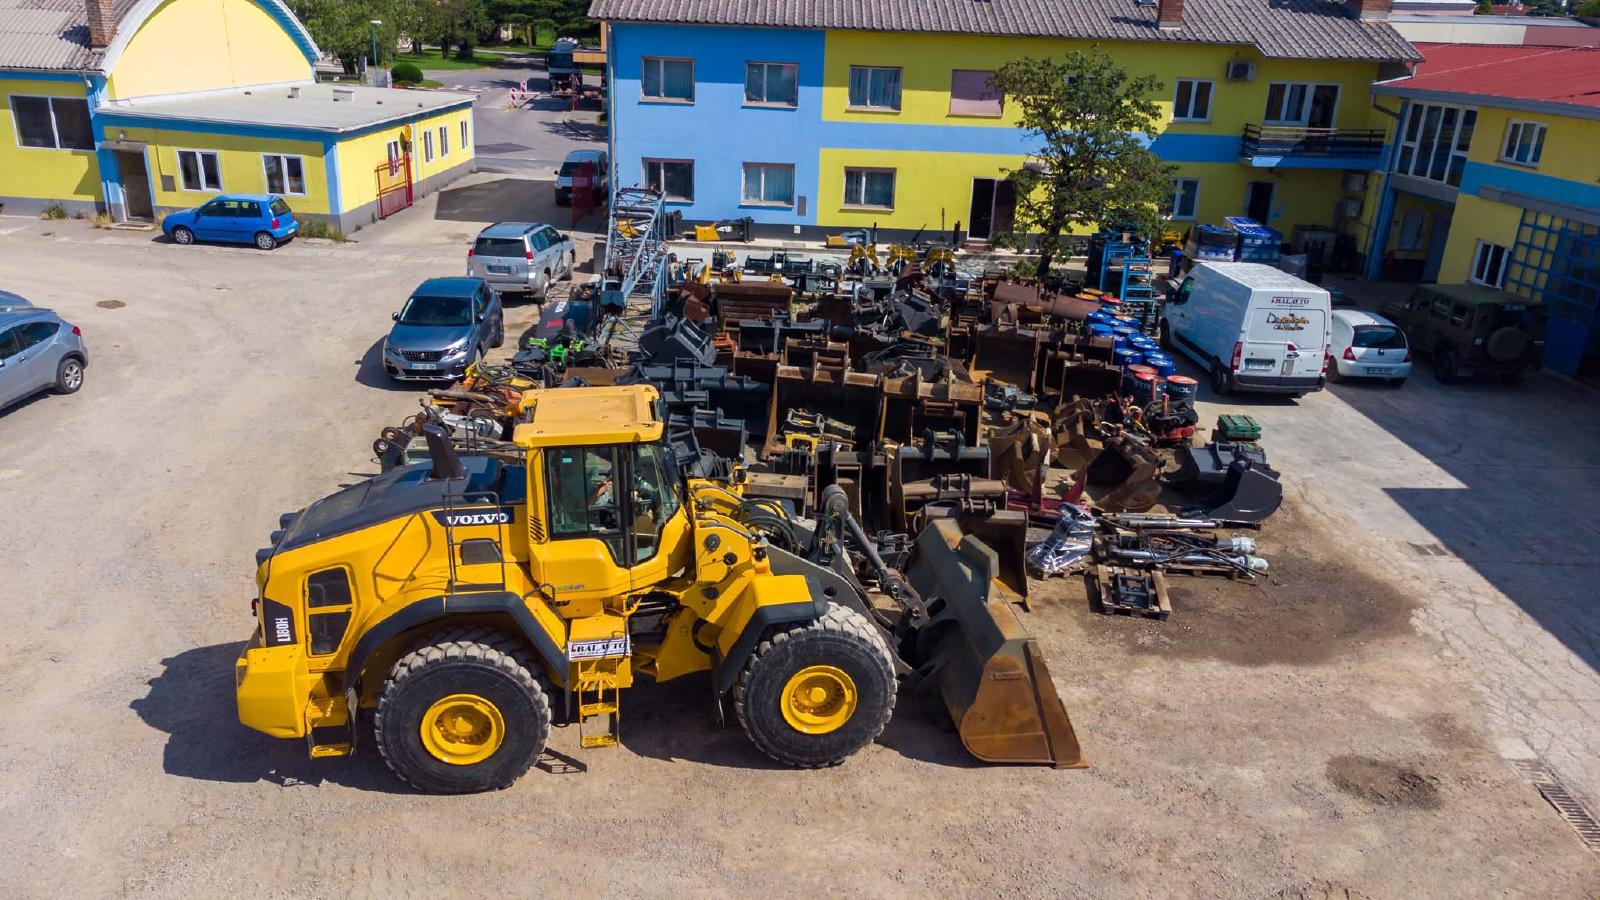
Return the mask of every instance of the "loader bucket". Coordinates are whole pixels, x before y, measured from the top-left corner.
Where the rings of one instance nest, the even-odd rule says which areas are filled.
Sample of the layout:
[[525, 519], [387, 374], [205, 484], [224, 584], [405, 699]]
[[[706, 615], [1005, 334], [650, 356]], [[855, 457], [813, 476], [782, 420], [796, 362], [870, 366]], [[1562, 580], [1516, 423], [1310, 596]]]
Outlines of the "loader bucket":
[[942, 519], [933, 521], [917, 538], [906, 574], [913, 587], [928, 603], [930, 618], [924, 627], [906, 637], [901, 650], [939, 692], [967, 751], [985, 762], [1047, 764], [1057, 768], [1086, 768], [1076, 736], [1037, 642], [1026, 634], [1007, 590], [998, 580], [999, 564], [993, 551], [971, 536], [964, 536], [955, 521]]
[[1265, 465], [1237, 458], [1229, 466], [1222, 485], [1213, 494], [1199, 499], [1198, 503], [1208, 518], [1234, 522], [1261, 523], [1276, 511], [1283, 501], [1283, 490], [1276, 471]]
[[1102, 451], [1085, 467], [1086, 484], [1095, 489], [1096, 505], [1113, 512], [1145, 512], [1152, 508], [1159, 498], [1161, 488], [1160, 475], [1163, 464], [1161, 458], [1149, 448], [1123, 435], [1116, 435], [1106, 439]]

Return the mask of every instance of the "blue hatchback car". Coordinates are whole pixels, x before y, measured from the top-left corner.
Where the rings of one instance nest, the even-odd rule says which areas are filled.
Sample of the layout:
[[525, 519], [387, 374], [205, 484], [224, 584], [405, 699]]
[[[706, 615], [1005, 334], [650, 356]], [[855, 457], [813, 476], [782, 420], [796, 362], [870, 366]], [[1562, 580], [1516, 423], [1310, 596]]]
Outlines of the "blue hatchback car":
[[253, 244], [262, 250], [271, 250], [298, 233], [298, 223], [291, 209], [282, 198], [271, 195], [230, 194], [217, 197], [197, 208], [168, 214], [162, 223], [163, 231], [176, 243], [186, 245], [201, 241]]

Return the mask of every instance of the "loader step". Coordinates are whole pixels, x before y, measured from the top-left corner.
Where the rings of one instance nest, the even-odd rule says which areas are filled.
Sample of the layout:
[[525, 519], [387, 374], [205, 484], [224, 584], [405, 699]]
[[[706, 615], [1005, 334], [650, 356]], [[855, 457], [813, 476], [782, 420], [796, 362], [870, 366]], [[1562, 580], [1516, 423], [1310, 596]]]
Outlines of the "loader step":
[[618, 710], [618, 705], [614, 702], [601, 701], [585, 703], [579, 706], [579, 715], [586, 719], [597, 716], [615, 714]]
[[603, 732], [594, 734], [585, 734], [580, 737], [580, 747], [586, 749], [604, 748], [617, 746], [619, 742], [619, 737], [616, 733]]
[[352, 745], [348, 742], [314, 745], [310, 747], [310, 758], [324, 758], [348, 756], [352, 753]]

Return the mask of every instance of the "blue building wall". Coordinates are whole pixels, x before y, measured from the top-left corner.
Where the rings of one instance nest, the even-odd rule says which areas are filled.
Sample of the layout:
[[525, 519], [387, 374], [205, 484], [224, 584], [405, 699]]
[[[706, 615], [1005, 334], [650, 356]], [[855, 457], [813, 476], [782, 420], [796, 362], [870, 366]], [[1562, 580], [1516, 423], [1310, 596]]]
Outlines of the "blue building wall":
[[[612, 26], [610, 52], [613, 68], [611, 77], [612, 155], [617, 185], [643, 184], [643, 158], [689, 159], [694, 161], [694, 203], [668, 203], [690, 220], [708, 220], [747, 215], [758, 223], [772, 225], [814, 224], [818, 176], [824, 36], [821, 31], [700, 27], [620, 23]], [[795, 109], [744, 106], [746, 61], [797, 63], [800, 101]], [[694, 59], [695, 97], [693, 104], [645, 101], [641, 97], [641, 61], [645, 55]], [[791, 209], [742, 205], [742, 167], [745, 162], [794, 164], [797, 205]], [[800, 215], [798, 197], [806, 197], [805, 213]]]

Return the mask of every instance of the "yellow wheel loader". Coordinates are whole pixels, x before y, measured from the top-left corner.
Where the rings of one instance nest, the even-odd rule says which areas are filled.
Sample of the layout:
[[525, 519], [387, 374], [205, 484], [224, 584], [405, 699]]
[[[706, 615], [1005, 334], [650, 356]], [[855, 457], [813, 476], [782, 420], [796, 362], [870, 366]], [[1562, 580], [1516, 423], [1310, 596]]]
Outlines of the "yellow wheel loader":
[[[530, 390], [512, 435], [520, 453], [458, 455], [442, 431], [428, 429], [430, 461], [398, 467], [285, 516], [257, 560], [256, 629], [235, 665], [240, 721], [275, 737], [304, 739], [313, 757], [349, 755], [367, 733], [393, 772], [421, 791], [455, 793], [504, 788], [537, 761], [554, 722], [577, 726], [581, 748], [610, 746], [619, 741], [620, 693], [639, 679], [662, 681], [709, 671], [718, 718], [729, 705], [755, 746], [774, 759], [803, 768], [836, 764], [875, 739], [894, 711], [898, 676], [916, 676], [942, 696], [968, 749], [984, 760], [1082, 766], [1075, 736], [1035, 643], [1027, 638], [995, 579], [994, 555], [944, 521], [922, 534], [904, 577], [881, 563], [835, 487], [817, 524], [792, 519], [770, 503], [747, 500], [726, 484], [682, 481], [664, 439], [664, 410], [653, 386]], [[886, 597], [874, 606], [844, 551], [850, 539], [860, 545]]]

